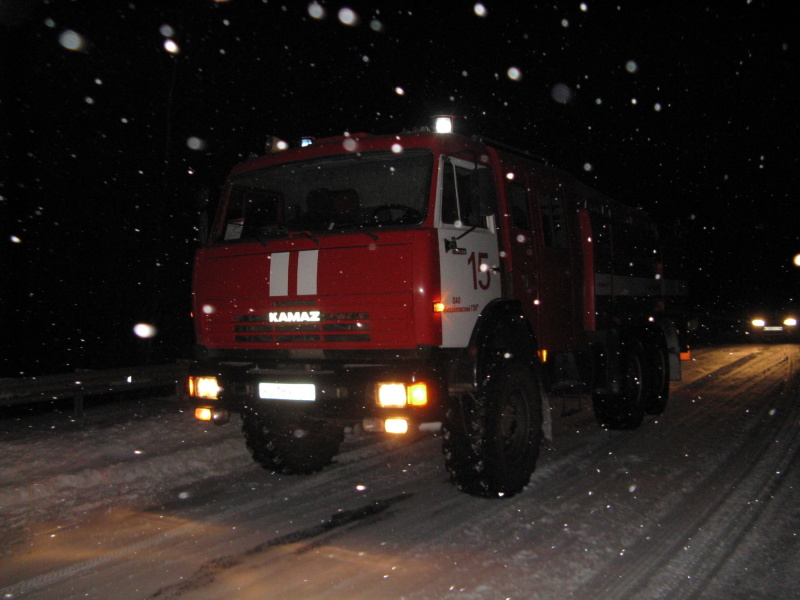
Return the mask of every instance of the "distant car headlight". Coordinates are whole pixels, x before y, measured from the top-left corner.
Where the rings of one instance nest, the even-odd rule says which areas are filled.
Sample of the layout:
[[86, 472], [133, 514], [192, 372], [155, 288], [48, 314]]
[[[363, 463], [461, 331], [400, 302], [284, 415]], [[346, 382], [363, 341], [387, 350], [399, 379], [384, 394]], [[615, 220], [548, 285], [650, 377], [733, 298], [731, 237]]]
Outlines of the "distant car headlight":
[[782, 323], [786, 326], [792, 326], [792, 327], [797, 325], [797, 319], [795, 318], [786, 318]]
[[758, 327], [764, 327], [766, 323], [765, 320], [761, 319], [753, 319], [751, 323], [752, 323], [753, 326]]

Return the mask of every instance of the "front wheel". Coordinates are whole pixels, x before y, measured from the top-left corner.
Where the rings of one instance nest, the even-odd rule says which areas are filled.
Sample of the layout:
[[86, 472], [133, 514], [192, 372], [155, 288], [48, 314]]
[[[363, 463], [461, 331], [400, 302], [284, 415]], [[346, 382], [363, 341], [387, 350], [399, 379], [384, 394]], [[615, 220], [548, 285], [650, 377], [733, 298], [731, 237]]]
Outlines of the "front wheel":
[[270, 471], [286, 474], [307, 474], [315, 472], [330, 464], [343, 439], [343, 428], [305, 417], [288, 418], [264, 414], [248, 408], [242, 412], [242, 428], [247, 447], [255, 461]]
[[443, 448], [447, 468], [454, 483], [464, 492], [481, 497], [509, 497], [520, 492], [528, 483], [537, 461], [542, 435], [542, 397], [538, 382], [530, 368], [520, 364], [510, 363], [499, 367], [490, 375], [482, 393], [452, 399], [446, 413], [443, 431]]

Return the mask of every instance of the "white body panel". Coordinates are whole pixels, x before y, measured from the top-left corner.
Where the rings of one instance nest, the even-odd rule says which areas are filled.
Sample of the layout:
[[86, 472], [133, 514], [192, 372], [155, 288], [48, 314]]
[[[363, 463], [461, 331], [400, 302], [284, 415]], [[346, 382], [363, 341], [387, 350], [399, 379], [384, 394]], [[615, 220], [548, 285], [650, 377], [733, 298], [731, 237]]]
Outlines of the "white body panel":
[[[437, 199], [441, 300], [445, 307], [442, 317], [442, 347], [451, 348], [467, 347], [478, 317], [489, 302], [501, 296], [500, 265], [495, 220], [494, 216], [487, 218], [488, 228], [479, 227], [472, 230], [458, 223], [450, 224], [441, 222], [441, 187], [442, 169], [440, 168], [439, 198]], [[473, 164], [450, 157], [450, 160], [459, 167], [474, 168]]]

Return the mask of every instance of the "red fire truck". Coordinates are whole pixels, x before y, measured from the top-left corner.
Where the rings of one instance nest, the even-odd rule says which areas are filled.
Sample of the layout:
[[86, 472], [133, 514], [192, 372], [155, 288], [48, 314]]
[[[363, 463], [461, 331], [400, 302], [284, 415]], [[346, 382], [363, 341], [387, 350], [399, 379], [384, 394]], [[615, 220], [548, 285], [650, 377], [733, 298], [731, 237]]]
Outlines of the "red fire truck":
[[398, 135], [349, 134], [290, 146], [278, 141], [266, 154], [235, 167], [229, 175], [215, 220], [193, 266], [193, 306], [197, 343], [188, 385], [197, 418], [225, 424], [233, 411], [241, 414], [245, 442], [255, 461], [278, 473], [310, 473], [325, 467], [337, 453], [347, 426], [402, 434], [423, 424], [440, 423], [446, 465], [454, 483], [466, 493], [486, 497], [512, 496], [529, 483], [543, 438], [550, 434], [549, 398], [566, 393], [591, 394], [596, 417], [603, 427], [629, 429], [665, 409], [670, 379], [680, 379], [679, 342], [671, 302], [683, 294], [685, 285], [665, 270], [666, 239], [644, 212], [621, 205], [526, 153], [486, 139], [427, 129]]

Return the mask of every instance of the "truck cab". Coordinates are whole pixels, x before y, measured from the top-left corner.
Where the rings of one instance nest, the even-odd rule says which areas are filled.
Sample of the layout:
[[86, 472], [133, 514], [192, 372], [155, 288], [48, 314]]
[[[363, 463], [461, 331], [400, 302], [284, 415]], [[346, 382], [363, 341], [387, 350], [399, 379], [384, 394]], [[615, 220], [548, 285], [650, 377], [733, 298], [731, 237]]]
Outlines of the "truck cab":
[[[624, 222], [628, 211], [530, 156], [481, 139], [430, 131], [391, 135], [349, 134], [271, 152], [232, 169], [206, 244], [196, 254], [193, 279], [193, 308], [197, 346], [188, 385], [198, 418], [225, 424], [233, 413], [241, 413], [245, 440], [255, 460], [272, 470], [305, 474], [326, 466], [336, 454], [345, 427], [402, 433], [423, 423], [442, 422], [446, 462], [454, 482], [468, 493], [492, 497], [517, 493], [529, 480], [548, 421], [547, 393], [568, 387], [594, 394], [606, 426], [637, 426], [650, 404], [662, 403], [677, 347], [664, 309], [658, 262], [650, 246], [633, 250], [652, 270], [643, 276], [650, 288], [626, 298], [597, 291], [604, 284], [631, 284], [637, 276], [595, 272], [597, 252], [591, 221]], [[633, 353], [637, 375], [629, 363]]]

